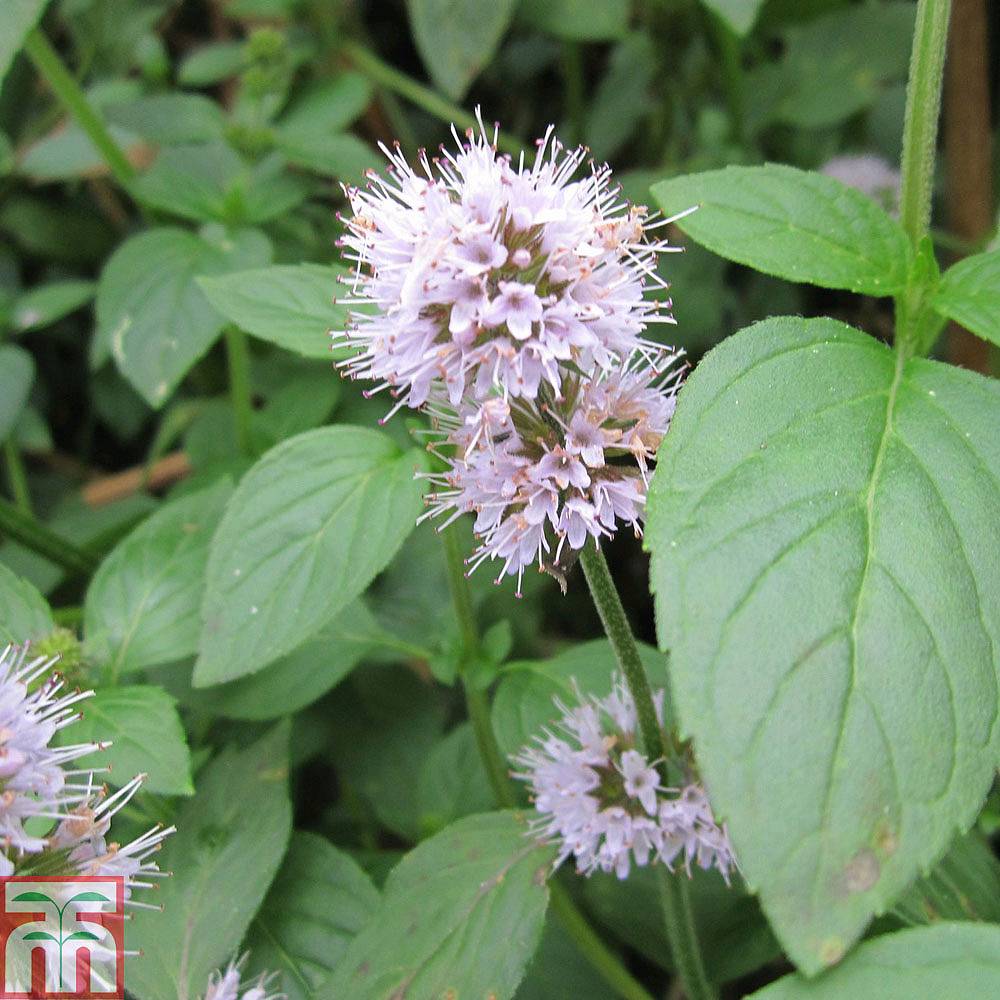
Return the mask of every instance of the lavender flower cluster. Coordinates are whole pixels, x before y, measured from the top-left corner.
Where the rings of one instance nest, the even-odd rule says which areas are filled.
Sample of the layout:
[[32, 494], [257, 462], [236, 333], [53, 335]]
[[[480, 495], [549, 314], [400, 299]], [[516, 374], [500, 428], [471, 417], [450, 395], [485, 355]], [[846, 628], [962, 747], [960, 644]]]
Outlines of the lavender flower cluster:
[[225, 970], [212, 973], [203, 1000], [285, 1000], [286, 994], [269, 992], [269, 986], [275, 978], [275, 974], [258, 976], [253, 982], [242, 983], [242, 967], [247, 957], [246, 954], [237, 961], [230, 962]]
[[386, 418], [405, 406], [427, 409], [438, 433], [433, 448], [446, 461], [447, 470], [428, 476], [436, 488], [428, 496], [430, 518], [473, 513], [479, 544], [469, 572], [488, 559], [502, 562], [499, 578], [516, 575], [519, 593], [523, 571], [533, 563], [561, 578], [587, 540], [611, 536], [622, 522], [640, 532], [649, 465], [670, 422], [680, 377], [678, 354], [643, 336], [650, 323], [672, 323], [669, 301], [646, 298], [649, 285], [667, 286], [656, 273], [658, 253], [678, 249], [648, 235], [673, 220], [650, 221], [646, 209], [622, 201], [607, 166], [590, 165], [589, 174], [574, 180], [587, 154], [583, 147], [567, 152], [549, 130], [540, 142], [532, 167], [497, 153], [496, 140], [481, 126], [431, 162], [422, 151], [415, 171], [398, 150], [383, 149], [391, 162], [387, 178], [371, 173], [367, 189], [346, 188], [353, 211], [342, 244], [354, 270], [351, 305], [366, 307], [353, 313], [347, 329], [333, 332], [333, 347], [351, 351], [340, 366], [348, 376], [377, 382], [367, 396], [387, 389], [395, 401]]
[[[634, 701], [621, 675], [614, 675], [611, 692], [604, 698], [580, 696], [580, 704], [572, 708], [555, 701], [562, 717], [553, 729], [547, 730], [513, 759], [523, 769], [514, 776], [528, 783], [539, 817], [532, 823], [535, 834], [559, 845], [556, 866], [573, 855], [579, 872], [588, 875], [600, 869], [626, 879], [633, 863], [644, 867], [653, 858], [672, 868], [680, 861], [690, 875], [692, 861], [703, 869], [717, 868], [728, 882], [736, 864], [726, 828], [716, 822], [704, 789], [694, 782], [677, 789], [664, 787], [655, 766], [637, 748], [637, 717]], [[661, 727], [664, 692], [659, 690], [653, 700]]]

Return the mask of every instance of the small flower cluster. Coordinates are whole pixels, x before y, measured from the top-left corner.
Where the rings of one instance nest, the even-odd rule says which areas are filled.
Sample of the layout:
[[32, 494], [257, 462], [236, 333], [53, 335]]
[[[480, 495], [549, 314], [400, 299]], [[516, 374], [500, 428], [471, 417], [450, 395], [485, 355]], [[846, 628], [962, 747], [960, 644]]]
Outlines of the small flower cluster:
[[[637, 717], [634, 701], [621, 675], [614, 675], [612, 690], [605, 698], [580, 697], [580, 704], [571, 708], [556, 700], [556, 706], [563, 715], [558, 723], [512, 759], [521, 769], [514, 776], [528, 783], [539, 817], [533, 824], [536, 833], [559, 846], [556, 867], [572, 854], [579, 872], [588, 875], [600, 869], [626, 879], [633, 863], [644, 867], [651, 859], [661, 861], [672, 870], [679, 860], [690, 875], [692, 861], [703, 869], [717, 868], [728, 882], [736, 863], [725, 827], [716, 823], [704, 789], [694, 782], [676, 790], [663, 786], [655, 766], [637, 748]], [[659, 690], [653, 699], [662, 726], [663, 690]]]
[[[58, 747], [49, 746], [55, 734], [79, 719], [78, 704], [94, 692], [63, 691], [64, 681], [52, 671], [54, 660], [42, 658], [28, 659], [28, 648], [8, 646], [0, 656], [0, 875], [5, 876], [43, 869], [47, 874], [124, 876], [128, 906], [159, 909], [132, 899], [132, 889], [152, 887], [146, 879], [160, 875], [157, 864], [149, 859], [173, 829], [156, 827], [124, 847], [107, 839], [113, 817], [137, 793], [145, 776], [139, 776], [112, 794], [95, 782], [93, 769], [69, 769], [65, 766], [110, 744], [84, 743]], [[45, 836], [27, 832], [24, 825], [40, 818], [51, 831]]]
[[429, 516], [474, 512], [480, 546], [471, 561], [473, 569], [486, 559], [503, 561], [500, 575], [521, 575], [532, 562], [560, 576], [587, 539], [610, 536], [622, 521], [639, 530], [647, 487], [647, 468], [670, 421], [681, 372], [674, 366], [679, 355], [642, 336], [649, 324], [671, 322], [670, 303], [645, 297], [649, 284], [667, 285], [655, 273], [658, 253], [678, 249], [647, 235], [672, 220], [649, 221], [646, 209], [622, 201], [607, 166], [593, 166], [584, 178], [573, 180], [587, 153], [582, 148], [567, 152], [548, 130], [530, 168], [496, 152], [496, 139], [480, 124], [454, 154], [446, 149], [432, 163], [423, 152], [416, 172], [397, 149], [385, 151], [390, 161], [388, 179], [372, 174], [367, 190], [347, 189], [353, 211], [342, 243], [356, 266], [352, 304], [370, 307], [353, 315], [348, 329], [334, 333], [334, 347], [352, 349], [340, 366], [349, 376], [377, 381], [368, 395], [388, 389], [396, 400], [386, 419], [403, 406], [427, 408], [435, 421], [437, 445], [450, 468], [433, 476]]
[[204, 1000], [284, 1000], [285, 994], [268, 992], [269, 983], [273, 982], [274, 975], [261, 975], [251, 983], [241, 984], [241, 970], [248, 956], [244, 955], [237, 961], [230, 962], [225, 971], [215, 972], [210, 976]]

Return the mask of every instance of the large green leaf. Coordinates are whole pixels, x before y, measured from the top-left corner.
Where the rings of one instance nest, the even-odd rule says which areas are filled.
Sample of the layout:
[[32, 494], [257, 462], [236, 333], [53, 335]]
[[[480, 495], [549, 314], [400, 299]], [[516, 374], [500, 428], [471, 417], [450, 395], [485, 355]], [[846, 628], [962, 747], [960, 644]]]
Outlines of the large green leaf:
[[913, 1000], [932, 997], [936, 1000], [969, 1000], [1000, 995], [1000, 927], [959, 923], [912, 929], [878, 937], [863, 944], [838, 967], [818, 979], [810, 981], [797, 974], [790, 975], [753, 994], [751, 1000]]
[[0, 82], [1, 84], [13, 59], [21, 47], [26, 37], [40, 19], [48, 0], [6, 0], [0, 8]]
[[661, 646], [670, 646], [672, 687], [683, 730], [693, 738], [715, 809], [726, 819], [744, 872], [792, 959], [809, 974], [839, 959], [868, 923], [944, 852], [957, 830], [967, 828], [981, 805], [998, 759], [997, 649], [1000, 645], [1000, 544], [995, 515], [1000, 499], [1000, 383], [921, 358], [899, 363], [892, 351], [862, 333], [835, 321], [777, 318], [743, 330], [706, 355], [683, 391], [651, 488], [648, 531]]
[[698, 209], [677, 223], [684, 232], [719, 255], [764, 272], [789, 280], [880, 296], [893, 295], [905, 287], [909, 264], [908, 242], [900, 226], [870, 198], [830, 177], [776, 164], [736, 167], [668, 179], [653, 185], [652, 193], [666, 215], [673, 215], [694, 207]]
[[600, 4], [590, 0], [521, 0], [518, 15], [534, 27], [565, 39], [583, 41], [596, 41], [620, 38], [627, 32], [631, 5], [629, 0], [601, 0]]
[[967, 257], [945, 272], [932, 300], [933, 307], [940, 313], [957, 322], [980, 337], [1000, 346], [1000, 249]]
[[335, 304], [334, 299], [345, 288], [337, 280], [346, 274], [344, 267], [307, 264], [281, 265], [202, 279], [201, 286], [212, 305], [229, 320], [253, 335], [305, 356], [329, 360], [331, 356], [330, 330], [344, 327], [349, 309]]
[[0, 442], [4, 441], [11, 433], [25, 405], [34, 380], [35, 372], [34, 360], [28, 352], [16, 345], [1, 345], [0, 350]]
[[331, 978], [317, 993], [317, 1000], [386, 1000], [391, 997], [486, 997], [508, 1000], [513, 994], [539, 941], [548, 900], [547, 879], [554, 851], [528, 838], [524, 816], [518, 813], [502, 812], [466, 817], [420, 845], [402, 860], [387, 879], [380, 908], [349, 948]]
[[42, 639], [50, 634], [55, 627], [48, 604], [35, 587], [0, 562], [0, 632], [0, 647], [5, 647], [9, 644], [20, 645], [26, 641]]
[[379, 894], [368, 877], [352, 858], [315, 833], [295, 832], [280, 871], [250, 929], [245, 942], [251, 957], [248, 972], [256, 971], [280, 974], [273, 986], [287, 995], [288, 1000], [310, 1000], [315, 990], [329, 977], [351, 941], [370, 919], [378, 907]]
[[88, 588], [84, 607], [86, 644], [92, 656], [107, 664], [114, 676], [193, 655], [198, 649], [199, 619], [210, 541], [232, 491], [232, 484], [227, 480], [162, 506], [119, 544], [99, 567]]
[[[569, 707], [577, 702], [577, 687], [582, 693], [602, 697], [610, 692], [612, 674], [617, 668], [615, 657], [608, 640], [595, 640], [574, 646], [548, 660], [513, 661], [502, 668], [500, 681], [492, 706], [492, 724], [500, 746], [506, 755], [513, 755], [557, 721], [561, 713], [554, 703], [556, 697]], [[666, 686], [665, 657], [650, 646], [640, 644], [640, 653], [654, 688]]]
[[246, 474], [232, 498], [212, 543], [202, 612], [203, 628], [194, 679], [197, 686], [216, 684], [250, 674], [298, 646], [365, 589], [410, 533], [421, 508], [421, 483], [413, 479], [424, 458], [419, 451], [402, 452], [386, 435], [366, 427], [336, 426], [307, 431], [274, 447]]
[[137, 911], [128, 929], [129, 947], [142, 949], [143, 958], [128, 965], [129, 991], [141, 1000], [195, 1000], [203, 995], [209, 974], [233, 956], [279, 867], [291, 832], [291, 808], [287, 793], [288, 725], [282, 724], [244, 751], [228, 750], [219, 755], [199, 778], [196, 796], [186, 804], [176, 820], [177, 830], [157, 859], [162, 869], [174, 873], [161, 884], [157, 901], [164, 911]]
[[491, 60], [512, 18], [516, 5], [514, 0], [407, 0], [406, 4], [415, 44], [430, 75], [437, 87], [450, 97], [457, 100], [463, 97], [469, 86]]
[[189, 753], [184, 730], [176, 710], [174, 699], [159, 687], [142, 685], [104, 688], [84, 703], [82, 718], [65, 733], [67, 743], [110, 741], [112, 745], [107, 749], [84, 758], [78, 766], [98, 768], [111, 765], [105, 780], [120, 787], [142, 772], [148, 775], [143, 787], [150, 792], [166, 795], [188, 795], [193, 793]]
[[175, 228], [156, 228], [127, 240], [115, 251], [102, 272], [96, 300], [97, 329], [91, 349], [92, 364], [97, 368], [110, 354], [124, 376], [153, 407], [161, 406], [189, 369], [206, 352], [221, 332], [225, 321], [209, 303], [194, 279], [199, 276], [223, 273], [266, 264], [270, 256], [269, 242], [256, 230], [243, 230], [229, 235], [217, 227], [207, 227], [202, 236]]
[[702, 0], [704, 5], [715, 12], [735, 32], [739, 35], [746, 35], [753, 26], [763, 4], [763, 0]]

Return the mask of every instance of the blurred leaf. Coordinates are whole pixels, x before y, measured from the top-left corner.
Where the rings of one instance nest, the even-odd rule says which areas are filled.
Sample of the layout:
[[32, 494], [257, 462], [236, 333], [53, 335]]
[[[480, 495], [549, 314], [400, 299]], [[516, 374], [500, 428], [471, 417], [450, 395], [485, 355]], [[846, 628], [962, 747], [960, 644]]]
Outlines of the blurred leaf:
[[[604, 696], [610, 692], [612, 674], [616, 669], [616, 661], [609, 642], [602, 639], [579, 644], [548, 660], [513, 661], [500, 670], [501, 680], [493, 700], [492, 713], [493, 728], [502, 751], [508, 756], [516, 753], [562, 716], [553, 699], [558, 697], [563, 703], [571, 706], [578, 701], [574, 688], [574, 680], [585, 695]], [[648, 645], [640, 644], [640, 652], [653, 687], [664, 687], [666, 683], [666, 656]]]
[[583, 41], [598, 41], [622, 38], [627, 31], [630, 14], [630, 0], [603, 0], [599, 4], [589, 0], [521, 0], [518, 11], [520, 17], [533, 27], [561, 38]]
[[360, 661], [373, 645], [373, 637], [378, 635], [379, 627], [359, 599], [345, 608], [300, 647], [271, 663], [266, 669], [219, 686], [195, 692], [199, 704], [229, 719], [264, 720], [292, 714], [315, 702], [343, 679]]
[[[37, 182], [44, 183], [90, 176], [108, 176], [110, 172], [103, 156], [80, 127], [70, 123], [32, 144], [18, 159], [17, 172]], [[115, 142], [126, 154], [135, 153], [140, 142], [138, 135], [112, 124], [108, 130]]]
[[332, 976], [316, 995], [317, 1000], [382, 1000], [401, 991], [417, 997], [445, 996], [450, 988], [456, 996], [487, 997], [510, 1000], [540, 939], [548, 898], [546, 879], [554, 851], [528, 837], [523, 815], [505, 812], [472, 816], [455, 823], [408, 854], [389, 876], [379, 910], [350, 946]]
[[1000, 864], [989, 843], [978, 831], [972, 830], [955, 841], [947, 853], [930, 872], [918, 879], [893, 906], [891, 913], [911, 925], [958, 920], [973, 920], [1000, 923]]
[[98, 215], [74, 202], [13, 194], [0, 203], [0, 228], [9, 234], [14, 244], [22, 248], [28, 255], [75, 264], [99, 262], [110, 252], [118, 237]]
[[5, 0], [0, 10], [0, 82], [1, 84], [14, 57], [20, 49], [26, 37], [39, 20], [47, 4], [47, 0]]
[[202, 995], [211, 972], [231, 959], [265, 896], [285, 852], [291, 829], [291, 808], [287, 793], [289, 729], [287, 723], [279, 725], [246, 750], [225, 749], [198, 777], [197, 793], [178, 814], [176, 831], [157, 860], [163, 870], [172, 871], [171, 877], [161, 882], [157, 901], [164, 909], [135, 911], [129, 927], [130, 946], [142, 949], [143, 958], [129, 967], [129, 991], [141, 1000], [177, 1000], [178, 996], [194, 997]]
[[676, 224], [687, 234], [721, 256], [783, 279], [880, 296], [894, 295], [906, 286], [910, 247], [901, 227], [871, 199], [831, 178], [775, 163], [757, 167], [736, 167], [668, 179], [654, 185], [651, 192], [667, 216], [698, 207]]
[[752, 29], [765, 0], [702, 0], [703, 5], [715, 12], [735, 33], [741, 36], [745, 35]]
[[204, 87], [213, 85], [235, 75], [245, 66], [248, 60], [245, 43], [241, 41], [228, 41], [208, 44], [193, 51], [183, 59], [178, 69], [178, 81], [182, 86]]
[[608, 1000], [608, 985], [589, 962], [581, 960], [580, 946], [570, 938], [559, 921], [549, 916], [546, 922], [540, 943], [515, 994], [515, 1000]]
[[112, 745], [106, 749], [82, 758], [77, 766], [84, 768], [110, 767], [105, 780], [119, 788], [142, 772], [148, 775], [143, 787], [146, 791], [163, 795], [193, 795], [189, 754], [185, 733], [172, 697], [158, 687], [143, 685], [101, 689], [84, 703], [82, 716], [68, 731], [63, 742], [70, 743], [109, 741]]
[[415, 45], [429, 74], [437, 87], [455, 101], [461, 99], [473, 81], [491, 61], [514, 13], [515, 0], [405, 0]]
[[202, 616], [204, 623], [195, 686], [216, 684], [252, 673], [295, 648], [358, 595], [391, 558], [411, 530], [421, 509], [422, 484], [412, 477], [424, 460], [420, 451], [403, 452], [383, 434], [367, 428], [342, 426], [310, 430], [273, 448], [246, 474], [229, 504], [212, 544]]
[[261, 223], [283, 215], [306, 198], [308, 190], [302, 180], [285, 171], [283, 159], [273, 155], [252, 166], [245, 163], [238, 153], [222, 142], [170, 146], [162, 150], [152, 167], [133, 184], [135, 195], [146, 204], [169, 213], [196, 221], [217, 221], [232, 225]]
[[487, 811], [494, 807], [495, 799], [479, 751], [471, 723], [467, 721], [457, 726], [435, 745], [425, 757], [419, 774], [418, 789], [421, 835], [425, 838], [464, 816]]
[[265, 263], [271, 254], [267, 238], [255, 230], [242, 230], [229, 234], [208, 227], [199, 235], [173, 228], [158, 228], [130, 238], [120, 245], [104, 268], [99, 281], [96, 304], [97, 329], [91, 348], [91, 363], [96, 367], [111, 354], [121, 372], [154, 408], [162, 405], [193, 364], [204, 354], [221, 332], [224, 320], [209, 303], [195, 281], [198, 276], [223, 273]]
[[345, 286], [338, 280], [349, 273], [343, 266], [308, 264], [276, 265], [265, 269], [240, 272], [224, 276], [204, 279], [200, 284], [212, 305], [230, 321], [249, 333], [307, 357], [331, 359], [330, 330], [344, 328], [350, 309], [333, 303], [338, 292], [346, 295]]
[[315, 833], [295, 831], [281, 869], [248, 933], [245, 944], [250, 953], [249, 976], [258, 973], [280, 973], [272, 988], [286, 994], [288, 1000], [311, 1000], [313, 993], [331, 974], [351, 941], [372, 917], [379, 904], [379, 894], [368, 877], [349, 856]]
[[163, 505], [128, 536], [104, 560], [90, 583], [85, 600], [85, 633], [88, 651], [107, 665], [113, 677], [155, 665], [176, 661], [198, 651], [199, 617], [210, 541], [232, 491], [232, 484], [225, 479], [207, 489]]
[[683, 733], [692, 737], [715, 810], [726, 819], [739, 862], [787, 953], [808, 974], [837, 962], [878, 912], [882, 912], [974, 821], [995, 772], [1000, 746], [995, 722], [1000, 618], [1000, 562], [995, 517], [1000, 491], [1000, 382], [922, 358], [902, 359], [874, 339], [835, 320], [784, 317], [747, 327], [711, 352], [687, 381], [650, 489], [646, 532], [660, 641], [671, 646], [671, 688]]
[[369, 804], [382, 825], [405, 840], [416, 841], [422, 834], [419, 782], [424, 762], [443, 736], [446, 710], [441, 690], [422, 680], [407, 666], [366, 663], [355, 670], [323, 706], [329, 722], [332, 758], [345, 782]]
[[864, 942], [836, 967], [819, 978], [810, 980], [799, 974], [788, 975], [753, 994], [748, 1000], [909, 1000], [932, 997], [936, 1000], [963, 1000], [1000, 994], [1000, 926], [963, 923], [938, 925], [901, 931]]
[[635, 32], [616, 45], [611, 54], [607, 69], [599, 84], [587, 117], [585, 139], [598, 161], [610, 159], [629, 139], [653, 105], [649, 92], [655, 71], [656, 55], [654, 45], [647, 34]]
[[331, 374], [327, 366], [314, 366], [298, 374], [295, 379], [270, 393], [265, 405], [253, 414], [252, 426], [255, 446], [264, 451], [283, 440], [324, 423], [328, 420], [340, 395], [341, 382]]
[[381, 165], [381, 157], [366, 143], [351, 134], [325, 134], [297, 126], [283, 125], [275, 130], [275, 144], [291, 163], [324, 175], [336, 177], [346, 183], [362, 185], [366, 171]]
[[5, 344], [0, 346], [0, 442], [6, 440], [11, 433], [25, 405], [35, 377], [35, 365], [32, 356], [24, 349], [15, 345]]
[[55, 627], [49, 606], [37, 589], [2, 563], [0, 563], [0, 607], [2, 611], [0, 618], [0, 648], [9, 644], [20, 645], [27, 641], [43, 639], [52, 633]]
[[316, 82], [297, 99], [280, 121], [283, 130], [332, 134], [341, 132], [352, 124], [368, 107], [372, 96], [372, 86], [367, 78], [358, 73], [347, 71], [333, 78]]
[[19, 447], [24, 451], [30, 453], [44, 453], [52, 451], [54, 445], [48, 425], [37, 409], [29, 403], [23, 409], [14, 429], [13, 436]]
[[[708, 975], [713, 982], [721, 984], [741, 978], [782, 956], [781, 949], [770, 930], [757, 902], [737, 881], [728, 887], [717, 871], [705, 871], [693, 865], [688, 887], [695, 923]], [[653, 867], [634, 868], [626, 881], [609, 874], [598, 873], [583, 882], [582, 893], [588, 909], [609, 932], [659, 967], [674, 969], [669, 943], [665, 934], [658, 873]], [[673, 877], [689, 879], [682, 866]]]
[[1000, 346], [1000, 249], [968, 257], [954, 265], [945, 272], [933, 297], [932, 304], [936, 311], [958, 323], [977, 335]]
[[126, 103], [113, 104], [104, 108], [104, 115], [107, 120], [153, 143], [170, 144], [207, 142], [221, 137], [225, 126], [224, 113], [218, 104], [200, 95], [177, 93], [164, 93], [140, 97]]
[[94, 295], [96, 286], [94, 282], [78, 280], [64, 280], [37, 286], [17, 297], [13, 306], [12, 325], [18, 332], [25, 332], [48, 326], [90, 302]]

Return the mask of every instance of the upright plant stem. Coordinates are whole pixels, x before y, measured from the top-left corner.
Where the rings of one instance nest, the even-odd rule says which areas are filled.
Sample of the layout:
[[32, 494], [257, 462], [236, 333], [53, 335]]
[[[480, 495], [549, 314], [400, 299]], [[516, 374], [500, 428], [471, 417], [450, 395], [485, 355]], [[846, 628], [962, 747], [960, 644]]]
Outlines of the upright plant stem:
[[[342, 50], [358, 70], [367, 76], [376, 84], [397, 94], [447, 124], [453, 124], [462, 129], [478, 127], [475, 117], [443, 98], [434, 91], [384, 62], [370, 51], [357, 43], [346, 42]], [[498, 143], [499, 148], [516, 156], [523, 148], [522, 144], [501, 134]]]
[[[629, 622], [603, 553], [600, 549], [588, 546], [583, 549], [580, 559], [590, 591], [619, 666], [635, 701], [642, 745], [649, 759], [664, 758], [659, 768], [665, 779], [665, 760], [671, 752], [667, 737], [657, 719], [650, 687]], [[660, 872], [660, 891], [665, 927], [674, 963], [688, 1000], [713, 1000], [717, 994], [706, 974], [690, 902], [687, 883], [683, 878], [672, 874], [664, 868]]]
[[99, 152], [118, 182], [127, 189], [135, 176], [134, 168], [108, 131], [103, 121], [40, 28], [36, 27], [29, 33], [25, 42], [25, 51], [39, 72], [45, 79], [58, 99], [77, 122]]
[[[502, 753], [493, 731], [486, 694], [468, 681], [467, 666], [479, 650], [479, 635], [456, 526], [442, 531], [449, 586], [462, 644], [462, 654], [459, 671], [465, 694], [467, 709], [480, 752], [497, 804], [504, 808], [516, 807], [517, 801]], [[554, 880], [550, 880], [549, 885], [552, 908], [584, 957], [618, 995], [626, 1000], [654, 1000], [651, 996], [606, 946], [590, 926], [565, 889]]]
[[228, 326], [225, 331], [225, 339], [227, 355], [230, 395], [233, 412], [237, 443], [242, 455], [251, 454], [252, 397], [250, 379], [249, 353], [245, 334], [235, 326]]
[[0, 499], [0, 533], [16, 541], [71, 573], [88, 577], [97, 567], [100, 558], [88, 549], [78, 547], [8, 501]]
[[566, 140], [572, 143], [580, 143], [584, 141], [586, 111], [583, 63], [580, 43], [573, 41], [562, 41], [561, 46], [561, 65], [564, 84], [565, 104], [565, 112], [573, 133]]
[[19, 510], [30, 516], [32, 512], [32, 506], [31, 497], [24, 466], [19, 449], [12, 434], [4, 443], [3, 447], [8, 479], [14, 501]]
[[902, 180], [901, 186], [900, 221], [915, 248], [929, 231], [936, 143], [951, 0], [918, 0], [915, 31], [908, 79], [901, 165]]

